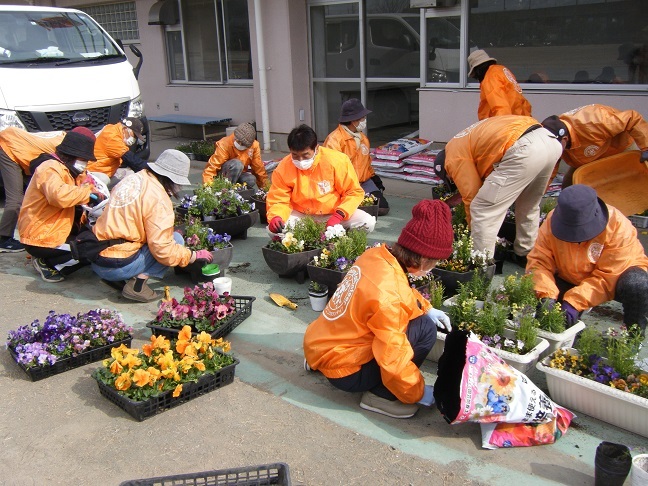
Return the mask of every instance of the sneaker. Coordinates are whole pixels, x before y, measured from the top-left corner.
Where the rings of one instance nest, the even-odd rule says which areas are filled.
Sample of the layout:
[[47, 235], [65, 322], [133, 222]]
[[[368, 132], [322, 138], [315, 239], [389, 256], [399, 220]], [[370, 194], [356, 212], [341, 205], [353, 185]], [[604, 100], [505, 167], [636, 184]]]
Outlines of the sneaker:
[[305, 371], [314, 371], [307, 362], [308, 361], [304, 358], [303, 366]]
[[360, 404], [361, 408], [395, 418], [411, 418], [418, 410], [418, 405], [414, 404], [406, 404], [396, 400], [393, 401], [382, 398], [368, 391], [363, 394]]
[[134, 286], [138, 278], [133, 277], [126, 283], [122, 291], [122, 296], [130, 300], [133, 300], [139, 302], [150, 302], [155, 301], [160, 299], [160, 295], [154, 291], [148, 286], [146, 282], [143, 285], [141, 291], [137, 292], [134, 290]]
[[103, 279], [99, 280], [104, 284], [120, 292], [122, 292], [127, 282], [123, 280], [115, 281], [110, 281]]
[[32, 258], [32, 264], [41, 277], [43, 281], [54, 283], [63, 281], [66, 278], [55, 269], [50, 267], [45, 263], [43, 259], [39, 258]]
[[11, 252], [17, 252], [24, 251], [25, 247], [20, 242], [13, 238], [8, 238], [0, 243], [0, 253]]

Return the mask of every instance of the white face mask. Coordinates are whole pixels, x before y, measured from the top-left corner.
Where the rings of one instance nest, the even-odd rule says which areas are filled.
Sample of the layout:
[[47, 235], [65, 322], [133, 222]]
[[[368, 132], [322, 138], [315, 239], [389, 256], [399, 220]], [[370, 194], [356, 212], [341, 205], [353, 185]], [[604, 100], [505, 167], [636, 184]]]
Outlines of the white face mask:
[[237, 150], [242, 151], [247, 149], [248, 147], [245, 146], [240, 144], [238, 141], [234, 141], [234, 145]]
[[299, 161], [292, 158], [293, 164], [300, 170], [307, 170], [311, 168], [314, 162], [314, 160], [317, 154], [317, 150], [315, 150], [312, 157], [308, 159], [300, 160]]
[[133, 146], [136, 142], [136, 137], [132, 136], [124, 139], [124, 143], [129, 147]]
[[87, 162], [86, 161], [76, 160], [73, 165], [75, 169], [76, 169], [81, 172], [85, 171], [87, 166]]
[[365, 130], [367, 126], [367, 122], [366, 119], [358, 123], [357, 127], [356, 125], [356, 130], [359, 131], [363, 131]]

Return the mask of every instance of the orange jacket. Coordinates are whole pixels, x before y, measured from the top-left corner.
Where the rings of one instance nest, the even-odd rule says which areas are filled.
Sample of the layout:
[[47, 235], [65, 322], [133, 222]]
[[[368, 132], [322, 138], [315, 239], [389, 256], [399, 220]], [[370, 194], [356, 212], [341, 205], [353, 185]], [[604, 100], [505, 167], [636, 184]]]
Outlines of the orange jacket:
[[90, 172], [100, 172], [105, 174], [109, 177], [112, 177], [121, 165], [123, 155], [128, 152], [129, 148], [124, 141], [123, 126], [120, 122], [112, 125], [107, 125], [97, 134], [94, 149], [94, 153], [97, 161], [89, 161], [86, 170]]
[[504, 115], [479, 121], [456, 135], [446, 145], [446, 158], [445, 165], [447, 173], [455, 183], [461, 195], [465, 206], [468, 222], [470, 222], [470, 204], [482, 186], [484, 181], [493, 170], [493, 165], [500, 162], [506, 152], [523, 134], [529, 127], [540, 123], [531, 117], [512, 115]]
[[416, 403], [422, 398], [425, 383], [422, 374], [412, 360], [413, 350], [406, 336], [408, 322], [426, 313], [431, 307], [418, 291], [410, 287], [405, 272], [386, 246], [382, 246], [368, 250], [358, 259], [343, 281], [323, 312], [306, 330], [303, 343], [306, 360], [312, 368], [321, 371], [327, 378], [341, 378], [357, 372], [361, 366], [375, 358], [380, 368], [383, 384], [403, 403]]
[[564, 151], [562, 157], [568, 165], [576, 168], [599, 159], [623, 152], [632, 144], [633, 140], [642, 151], [648, 149], [648, 124], [639, 113], [633, 110], [620, 111], [608, 106], [596, 104], [581, 107], [562, 114], [558, 117], [567, 125], [571, 141], [571, 147]]
[[90, 195], [92, 188], [89, 184], [82, 184], [78, 186], [81, 176], [75, 181], [69, 171], [60, 161], [51, 159], [42, 163], [35, 172], [26, 191], [18, 219], [18, 228], [21, 243], [36, 246], [48, 248], [55, 248], [65, 243], [72, 229], [76, 205], [87, 204], [90, 200]]
[[111, 246], [100, 253], [102, 257], [117, 258], [127, 258], [139, 250], [145, 243], [157, 261], [167, 266], [187, 266], [192, 254], [191, 250], [173, 240], [174, 224], [174, 214], [171, 200], [161, 184], [148, 170], [142, 170], [125, 178], [113, 188], [108, 205], [92, 229], [99, 240], [126, 239], [126, 243]]
[[371, 157], [369, 153], [369, 141], [364, 133], [360, 133], [360, 138], [354, 137], [344, 125], [339, 125], [336, 129], [328, 135], [324, 142], [323, 146], [344, 153], [349, 157], [358, 177], [359, 182], [363, 183], [375, 175], [374, 169], [371, 165]]
[[43, 153], [51, 154], [55, 152], [55, 148], [61, 143], [65, 135], [65, 132], [51, 132], [31, 133], [16, 127], [8, 127], [0, 132], [0, 147], [9, 158], [21, 166], [26, 175], [30, 175], [29, 166], [30, 162]]
[[251, 172], [256, 177], [257, 185], [260, 189], [266, 185], [267, 177], [265, 167], [260, 154], [260, 144], [256, 139], [250, 148], [240, 151], [234, 146], [235, 137], [233, 133], [228, 136], [221, 138], [215, 145], [215, 152], [210, 158], [203, 172], [203, 184], [210, 183], [220, 170], [223, 164], [228, 161], [234, 159], [240, 160], [243, 164], [245, 172]]
[[489, 67], [484, 78], [480, 84], [480, 101], [478, 109], [478, 119], [482, 120], [486, 118], [503, 115], [514, 115], [531, 116], [531, 105], [523, 95], [522, 90], [512, 72], [504, 66], [495, 64]]
[[576, 286], [565, 293], [564, 299], [580, 311], [614, 299], [616, 283], [621, 273], [632, 266], [648, 269], [648, 259], [640, 242], [637, 237], [637, 231], [623, 214], [615, 208], [608, 205], [609, 217], [608, 224], [603, 232], [591, 240], [580, 243], [570, 243], [557, 239], [551, 232], [552, 211], [540, 227], [537, 240], [534, 247], [528, 255], [526, 271], [532, 273], [537, 297], [557, 299], [559, 292], [555, 282], [554, 275]]
[[343, 211], [345, 221], [356, 211], [364, 196], [364, 192], [359, 183], [354, 169], [347, 155], [318, 145], [313, 166], [307, 170], [296, 169], [290, 154], [283, 158], [273, 173], [271, 186], [266, 199], [268, 222], [274, 217], [279, 215], [285, 222], [293, 209], [305, 214], [322, 215], [332, 214], [337, 210]]

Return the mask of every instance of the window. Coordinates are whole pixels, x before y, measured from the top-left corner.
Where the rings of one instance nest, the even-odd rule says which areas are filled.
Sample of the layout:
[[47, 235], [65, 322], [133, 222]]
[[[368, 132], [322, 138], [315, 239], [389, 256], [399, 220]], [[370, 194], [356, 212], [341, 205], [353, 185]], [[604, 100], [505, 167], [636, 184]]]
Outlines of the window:
[[648, 11], [644, 0], [528, 0], [516, 2], [504, 0], [479, 0], [471, 2], [469, 14], [469, 33], [470, 39], [511, 70], [520, 82], [534, 82], [558, 84], [582, 84], [614, 86], [648, 84]]
[[166, 43], [169, 75], [172, 82], [209, 83], [225, 83], [237, 80], [252, 80], [252, 73], [248, 11], [246, 0], [180, 0], [181, 24], [166, 27]]
[[125, 42], [139, 40], [139, 34], [135, 2], [123, 2], [121, 3], [115, 3], [84, 7], [77, 8], [92, 16], [114, 39], [119, 39]]

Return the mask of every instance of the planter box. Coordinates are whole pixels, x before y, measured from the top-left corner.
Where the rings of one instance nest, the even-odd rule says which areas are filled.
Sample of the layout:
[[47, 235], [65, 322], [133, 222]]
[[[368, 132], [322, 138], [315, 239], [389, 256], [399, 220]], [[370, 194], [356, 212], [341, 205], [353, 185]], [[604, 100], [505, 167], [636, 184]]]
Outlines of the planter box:
[[82, 366], [111, 357], [111, 351], [113, 347], [118, 347], [122, 344], [130, 347], [132, 341], [132, 337], [103, 346], [94, 348], [75, 356], [58, 360], [52, 365], [29, 367], [17, 362], [17, 353], [11, 348], [8, 349], [12, 357], [33, 382]]
[[516, 235], [516, 225], [515, 221], [504, 221], [501, 226], [498, 232], [498, 237], [504, 238], [510, 242], [514, 242]]
[[[193, 283], [201, 283], [211, 281], [216, 277], [212, 276], [204, 276], [202, 273], [203, 262], [194, 262], [185, 267], [174, 267], [174, 272], [177, 274], [189, 274]], [[218, 264], [221, 270], [218, 276], [220, 277], [225, 276], [225, 271], [229, 266], [233, 258], [233, 247], [231, 242], [228, 247], [211, 252], [214, 258], [212, 263]]]
[[[544, 338], [538, 338], [535, 346], [531, 351], [526, 354], [522, 355], [511, 353], [497, 348], [489, 347], [489, 349], [503, 359], [512, 367], [525, 374], [529, 374], [540, 358], [540, 354], [550, 345]], [[437, 340], [427, 357], [427, 359], [437, 362], [443, 353], [445, 344], [446, 334], [439, 332], [437, 334]], [[506, 330], [504, 336], [508, 338], [513, 338], [514, 332], [510, 330]]]
[[267, 218], [267, 214], [266, 201], [264, 200], [257, 199], [251, 196], [250, 200], [255, 203], [255, 208], [258, 212], [259, 214], [259, 218], [261, 223], [266, 224], [268, 223]]
[[376, 205], [366, 206], [360, 206], [357, 208], [377, 218], [378, 216], [379, 206], [377, 203]]
[[[537, 369], [545, 373], [550, 397], [556, 402], [570, 409], [587, 414], [595, 418], [648, 438], [648, 399], [631, 394], [563, 370], [554, 369], [549, 366], [550, 357], [546, 357], [536, 365]], [[576, 351], [570, 348], [571, 353]]]
[[[576, 335], [586, 327], [586, 326], [581, 320], [573, 326], [560, 333], [553, 333], [539, 329], [538, 330], [538, 337], [545, 339], [550, 344], [541, 354], [540, 359], [542, 359], [549, 355], [553, 354], [558, 349], [566, 347], [570, 347], [573, 345]], [[512, 321], [508, 321], [508, 326], [514, 329], [515, 325]]]
[[342, 282], [347, 272], [343, 272], [338, 270], [324, 268], [318, 267], [311, 263], [307, 264], [307, 271], [310, 279], [314, 281], [328, 286], [328, 294], [329, 298], [334, 294], [337, 289], [338, 284]]
[[203, 221], [204, 225], [212, 228], [216, 234], [221, 234], [226, 233], [230, 235], [234, 238], [247, 239], [247, 230], [258, 221], [258, 211], [254, 210], [249, 213], [238, 216], [228, 218], [216, 219], [212, 221]]
[[237, 191], [236, 191], [242, 198], [248, 201], [249, 201], [253, 198], [252, 197], [256, 191], [253, 189], [242, 189]]
[[315, 256], [319, 256], [321, 249], [308, 250], [296, 253], [286, 253], [271, 249], [265, 246], [262, 249], [263, 256], [270, 269], [281, 277], [295, 277], [298, 283], [303, 283], [306, 276], [306, 268], [308, 264]]
[[632, 223], [635, 227], [642, 229], [648, 228], [648, 216], [635, 215], [631, 215], [627, 217]]
[[244, 467], [168, 476], [127, 481], [120, 483], [120, 486], [149, 486], [182, 485], [206, 485], [239, 486], [268, 485], [291, 486], [291, 482], [288, 465], [284, 463], [272, 463], [267, 465]]
[[[457, 293], [459, 288], [459, 283], [466, 283], [470, 281], [475, 271], [483, 271], [480, 269], [472, 270], [465, 272], [459, 272], [451, 271], [435, 267], [432, 270], [432, 274], [440, 280], [446, 290], [446, 295], [453, 295]], [[489, 280], [492, 280], [495, 273], [496, 266], [494, 264], [487, 267], [484, 271]]]
[[175, 407], [204, 394], [233, 382], [236, 368], [240, 361], [235, 359], [233, 363], [212, 374], [206, 374], [200, 377], [197, 382], [184, 383], [182, 393], [176, 398], [172, 397], [173, 389], [144, 401], [134, 401], [125, 396], [115, 389], [99, 381], [97, 383], [101, 394], [140, 422], [164, 410]]
[[[210, 333], [211, 337], [217, 339], [227, 335], [250, 315], [252, 311], [252, 304], [256, 297], [232, 296], [235, 299], [236, 312], [222, 321], [219, 327]], [[181, 328], [170, 328], [157, 325], [157, 321], [153, 321], [146, 324], [146, 327], [150, 328], [153, 335], [161, 335], [169, 339], [176, 339]], [[198, 332], [192, 327], [192, 334], [197, 336]]]

